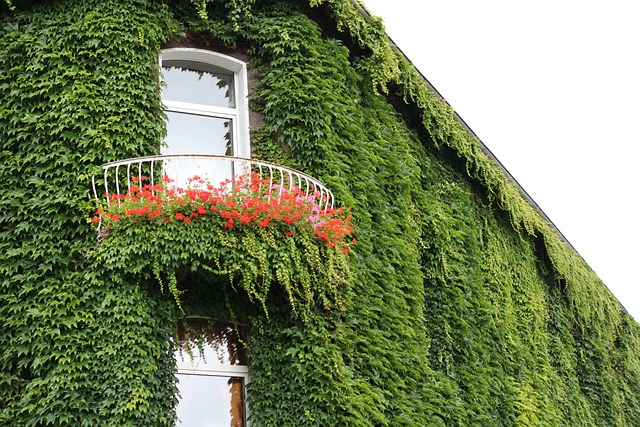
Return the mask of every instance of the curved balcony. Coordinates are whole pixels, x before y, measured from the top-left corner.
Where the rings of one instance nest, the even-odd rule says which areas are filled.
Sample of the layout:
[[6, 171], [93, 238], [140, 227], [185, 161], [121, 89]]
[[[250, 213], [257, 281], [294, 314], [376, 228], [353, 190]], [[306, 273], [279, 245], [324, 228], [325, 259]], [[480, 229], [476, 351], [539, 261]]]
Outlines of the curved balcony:
[[[334, 198], [332, 192], [316, 179], [299, 171], [269, 162], [237, 157], [196, 154], [183, 154], [179, 155], [163, 155], [134, 158], [102, 164], [103, 172], [102, 176], [94, 176], [92, 182], [94, 196], [98, 199], [108, 196], [125, 194], [131, 186], [141, 181], [143, 176], [148, 178], [151, 184], [162, 183], [165, 176], [171, 178], [174, 186], [186, 186], [190, 177], [197, 176], [214, 185], [226, 182], [232, 182], [241, 175], [255, 173], [268, 182], [269, 188], [277, 190], [271, 192], [272, 197], [279, 197], [286, 191], [295, 187], [301, 190], [305, 196], [315, 195], [318, 205], [325, 210], [334, 207]], [[107, 205], [110, 197], [106, 197]]]

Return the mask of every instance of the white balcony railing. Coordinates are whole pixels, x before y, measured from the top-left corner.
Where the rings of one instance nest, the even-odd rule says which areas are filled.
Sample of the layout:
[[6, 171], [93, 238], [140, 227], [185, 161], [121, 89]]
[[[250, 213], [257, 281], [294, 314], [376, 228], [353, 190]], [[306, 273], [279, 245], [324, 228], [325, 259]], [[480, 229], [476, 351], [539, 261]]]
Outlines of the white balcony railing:
[[163, 155], [134, 158], [102, 164], [103, 176], [94, 176], [92, 181], [94, 196], [98, 199], [105, 197], [109, 204], [109, 196], [125, 194], [132, 185], [138, 185], [133, 178], [137, 177], [140, 182], [143, 176], [148, 178], [150, 185], [161, 183], [166, 175], [174, 181], [171, 185], [186, 186], [189, 179], [196, 175], [213, 185], [217, 185], [227, 180], [233, 181], [241, 175], [252, 173], [258, 173], [260, 177], [268, 181], [268, 185], [271, 190], [272, 197], [280, 197], [284, 191], [290, 190], [297, 186], [305, 196], [316, 194], [318, 206], [325, 210], [334, 207], [334, 198], [332, 192], [316, 179], [299, 171], [268, 162], [236, 157], [226, 156], [191, 154]]

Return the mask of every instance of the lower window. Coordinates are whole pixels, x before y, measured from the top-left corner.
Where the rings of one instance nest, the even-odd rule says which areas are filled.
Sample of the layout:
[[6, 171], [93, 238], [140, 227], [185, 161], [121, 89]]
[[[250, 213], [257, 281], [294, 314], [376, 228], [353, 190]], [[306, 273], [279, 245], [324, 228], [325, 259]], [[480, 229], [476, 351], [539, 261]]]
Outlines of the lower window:
[[208, 318], [187, 318], [179, 325], [178, 332], [179, 348], [176, 355], [178, 371], [179, 402], [177, 408], [178, 421], [176, 425], [183, 427], [248, 427], [245, 399], [245, 388], [248, 378], [245, 352], [235, 330], [230, 326], [211, 325]]

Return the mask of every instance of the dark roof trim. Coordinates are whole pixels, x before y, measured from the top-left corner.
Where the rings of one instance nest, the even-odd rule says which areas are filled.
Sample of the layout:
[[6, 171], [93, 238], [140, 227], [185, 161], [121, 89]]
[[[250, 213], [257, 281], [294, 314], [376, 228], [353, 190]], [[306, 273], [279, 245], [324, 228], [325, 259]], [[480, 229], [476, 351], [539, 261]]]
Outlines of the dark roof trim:
[[397, 45], [389, 37], [389, 41], [393, 49], [399, 52], [403, 57], [407, 61], [419, 75], [426, 86], [444, 102], [451, 107], [454, 114], [455, 119], [463, 126], [465, 130], [477, 140], [483, 152], [492, 160], [497, 164], [510, 181], [516, 185], [521, 194], [532, 206], [549, 224], [574, 251], [579, 254], [573, 246], [553, 222], [535, 201], [518, 182], [515, 178], [492, 152], [482, 141], [455, 110], [421, 72], [415, 67], [411, 61]]
[[[446, 100], [439, 91], [435, 88], [391, 38], [387, 35], [390, 44], [393, 49], [402, 55], [402, 56], [412, 67], [418, 74], [426, 86], [431, 91], [451, 108], [454, 113], [455, 119], [462, 125], [464, 129], [478, 141], [481, 149], [490, 159], [494, 161], [511, 182], [515, 184], [521, 195], [541, 216], [570, 248], [588, 265], [586, 261], [566, 237], [536, 202], [519, 183], [515, 178], [492, 152], [482, 141], [455, 110]], [[628, 314], [628, 311], [603, 281], [604, 286], [616, 300], [623, 313]], [[371, 18], [372, 16], [363, 5], [359, 4], [361, 12], [366, 18]]]

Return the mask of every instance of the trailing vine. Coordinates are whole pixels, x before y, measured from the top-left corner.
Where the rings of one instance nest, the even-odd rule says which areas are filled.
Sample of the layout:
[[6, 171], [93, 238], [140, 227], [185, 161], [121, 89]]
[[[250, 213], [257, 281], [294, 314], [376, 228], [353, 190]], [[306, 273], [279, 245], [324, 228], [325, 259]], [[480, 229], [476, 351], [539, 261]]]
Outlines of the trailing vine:
[[125, 194], [108, 195], [108, 204], [102, 204], [92, 221], [104, 227], [97, 249], [88, 254], [96, 265], [109, 265], [111, 269], [120, 269], [124, 272], [141, 272], [150, 265], [162, 291], [165, 282], [179, 309], [184, 313], [179, 295], [189, 289], [178, 290], [176, 272], [182, 270], [203, 270], [212, 275], [228, 277], [231, 286], [238, 283], [251, 299], [259, 302], [267, 315], [267, 298], [273, 282], [283, 287], [293, 310], [299, 312], [305, 321], [309, 321], [312, 306], [320, 299], [325, 309], [341, 307], [341, 295], [349, 295], [350, 274], [347, 255], [354, 239], [348, 243], [344, 240], [353, 230], [349, 223], [352, 217], [341, 209], [328, 208], [317, 193], [306, 194], [296, 187], [285, 189], [278, 185], [270, 186], [270, 181], [254, 173], [240, 176], [215, 186], [198, 177], [193, 177], [186, 188], [176, 186], [169, 177], [165, 177], [166, 184], [144, 184], [148, 177], [132, 178], [138, 185], [132, 185]]

